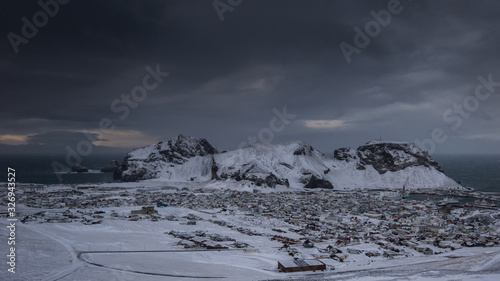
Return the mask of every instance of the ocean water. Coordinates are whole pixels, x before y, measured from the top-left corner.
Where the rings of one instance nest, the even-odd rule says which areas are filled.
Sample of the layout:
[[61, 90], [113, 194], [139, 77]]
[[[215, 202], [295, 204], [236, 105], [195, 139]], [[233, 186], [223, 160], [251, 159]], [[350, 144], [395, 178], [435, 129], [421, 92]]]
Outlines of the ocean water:
[[[433, 155], [432, 157], [438, 162], [448, 176], [460, 182], [464, 185], [480, 191], [491, 192], [500, 192], [500, 155]], [[64, 164], [65, 160], [64, 156], [25, 156], [0, 156], [0, 167], [4, 174], [0, 174], [0, 182], [7, 182], [7, 166], [16, 169], [16, 181], [24, 183], [56, 184], [60, 183], [51, 165], [54, 160]], [[99, 170], [113, 160], [122, 161], [126, 155], [120, 154], [118, 155], [91, 155], [84, 158], [82, 164], [88, 168], [90, 172], [81, 174], [64, 172], [60, 173], [63, 180], [62, 184], [75, 184], [109, 182], [113, 182], [112, 173], [103, 173]]]
[[[10, 167], [16, 169], [16, 181], [22, 183], [57, 184], [77, 184], [92, 183], [113, 182], [113, 174], [100, 172], [100, 169], [109, 164], [112, 160], [116, 160], [121, 163], [126, 155], [91, 155], [84, 157], [81, 164], [89, 169], [89, 173], [78, 173], [70, 172], [70, 167], [61, 172], [56, 173], [51, 164], [56, 161], [66, 166], [65, 156], [33, 155], [23, 155], [21, 156], [1, 156], [1, 161], [0, 165], [1, 171], [5, 171], [3, 177], [0, 173], [0, 182], [7, 182], [7, 168]], [[59, 181], [57, 174], [61, 175], [62, 182]]]
[[444, 169], [445, 174], [464, 185], [480, 191], [489, 192], [500, 192], [500, 155], [433, 155], [432, 158]]

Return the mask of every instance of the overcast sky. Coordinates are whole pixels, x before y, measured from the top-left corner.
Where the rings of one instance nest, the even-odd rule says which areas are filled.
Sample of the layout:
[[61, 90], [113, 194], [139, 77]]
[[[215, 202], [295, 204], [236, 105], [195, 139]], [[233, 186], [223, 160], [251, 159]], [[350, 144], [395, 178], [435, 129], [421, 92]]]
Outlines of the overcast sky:
[[[50, 15], [35, 1], [2, 1], [0, 25], [3, 34], [0, 63], [1, 94], [0, 153], [41, 150], [65, 152], [64, 148], [88, 139], [81, 132], [91, 132], [96, 145], [124, 149], [147, 145], [181, 134], [205, 138], [216, 147], [230, 150], [255, 139], [275, 143], [302, 139], [326, 154], [342, 146], [356, 147], [372, 139], [407, 141], [423, 141], [424, 147], [439, 153], [500, 153], [500, 82], [500, 33], [500, 4], [496, 1], [365, 1], [315, 1], [229, 0], [211, 1], [74, 1], [65, 4], [49, 5]], [[150, 90], [129, 105], [121, 101], [122, 95], [141, 94], [145, 80]], [[101, 135], [100, 125], [103, 121], [114, 128]], [[167, 74], [157, 74], [158, 82], [149, 74], [157, 69]], [[35, 35], [30, 25], [34, 22], [40, 26]]]

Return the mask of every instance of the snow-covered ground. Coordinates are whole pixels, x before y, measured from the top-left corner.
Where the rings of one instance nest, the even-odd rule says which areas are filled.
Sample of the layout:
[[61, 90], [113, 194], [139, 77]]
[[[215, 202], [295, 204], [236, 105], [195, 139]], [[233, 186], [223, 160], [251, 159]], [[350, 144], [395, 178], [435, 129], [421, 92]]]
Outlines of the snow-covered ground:
[[[204, 280], [260, 280], [296, 277], [305, 280], [322, 280], [332, 278], [364, 280], [399, 280], [404, 277], [408, 280], [485, 280], [498, 280], [500, 276], [500, 248], [474, 248], [457, 250], [452, 253], [432, 256], [419, 256], [389, 260], [382, 258], [369, 258], [364, 255], [352, 255], [345, 263], [339, 263], [329, 259], [322, 260], [327, 264], [335, 266], [336, 270], [327, 272], [281, 273], [277, 272], [277, 261], [288, 257], [277, 249], [281, 244], [260, 236], [248, 236], [227, 228], [203, 221], [194, 226], [182, 225], [177, 221], [166, 221], [152, 222], [147, 220], [135, 221], [126, 221], [106, 219], [102, 225], [83, 225], [79, 223], [21, 224], [18, 230], [18, 267], [15, 276], [3, 271], [0, 276], [1, 280], [180, 280]], [[239, 241], [248, 243], [258, 249], [258, 253], [247, 253], [240, 250], [218, 251], [199, 251], [185, 252], [183, 248], [176, 245], [178, 239], [164, 233], [173, 229], [186, 232], [202, 229], [208, 232], [230, 235]], [[181, 215], [194, 212], [181, 208], [163, 208], [161, 213]], [[177, 250], [180, 252], [148, 252], [146, 251]], [[367, 245], [359, 249], [369, 250], [374, 245]], [[200, 212], [195, 215], [211, 216]], [[257, 229], [265, 232], [265, 226]], [[137, 252], [120, 252], [118, 251], [139, 251]]]
[[[79, 221], [64, 223], [42, 223], [38, 221], [18, 222], [16, 232], [16, 274], [7, 273], [5, 262], [0, 273], [0, 280], [244, 280], [333, 280], [500, 280], [500, 247], [487, 247], [464, 248], [453, 251], [447, 250], [440, 254], [428, 256], [406, 247], [407, 257], [389, 259], [382, 256], [369, 257], [364, 254], [368, 251], [382, 251], [378, 245], [372, 242], [340, 247], [344, 253], [349, 248], [361, 249], [363, 254], [351, 254], [343, 263], [326, 257], [321, 259], [327, 266], [326, 272], [279, 273], [277, 267], [277, 261], [292, 259], [287, 252], [280, 249], [283, 244], [270, 238], [281, 233], [275, 230], [281, 230], [289, 238], [303, 241], [304, 236], [289, 230], [295, 226], [278, 218], [266, 216], [251, 216], [237, 210], [225, 212], [220, 209], [189, 209], [183, 206], [157, 207], [159, 220], [151, 220], [148, 215], [141, 215], [137, 221], [129, 217], [131, 210], [141, 209], [136, 205], [129, 206], [88, 208], [71, 211], [97, 213], [103, 216], [100, 223], [86, 225]], [[99, 185], [111, 191], [87, 190], [83, 194], [107, 195], [107, 200], [115, 198], [129, 199], [145, 191], [167, 193], [177, 192], [170, 189], [163, 189], [165, 182], [154, 180], [148, 182], [112, 184], [122, 189], [112, 189], [110, 184]], [[209, 235], [227, 236], [235, 240], [218, 242], [229, 249], [210, 251], [205, 249], [193, 248], [186, 249], [177, 243], [184, 241], [171, 235], [171, 231], [192, 234], [199, 230]], [[314, 248], [304, 248], [301, 244], [291, 246], [298, 250], [300, 258], [310, 259], [322, 254], [318, 249], [325, 249], [331, 242], [318, 242]], [[0, 252], [7, 253], [7, 221], [2, 217], [0, 224]], [[168, 183], [173, 185], [186, 186], [192, 191], [204, 185], [193, 183]], [[33, 214], [42, 210], [18, 205], [19, 210], [25, 214]], [[210, 190], [219, 190], [224, 183], [214, 182], [204, 186]], [[46, 193], [66, 189], [61, 186], [53, 186], [42, 192]], [[248, 251], [232, 246], [234, 242], [246, 243]], [[251, 235], [244, 233], [236, 228], [249, 229], [261, 235]], [[196, 216], [196, 225], [189, 225], [187, 216]], [[260, 192], [276, 192], [276, 189], [264, 189]], [[46, 209], [47, 212], [57, 212], [57, 209]], [[429, 245], [431, 249], [440, 250], [436, 247]], [[125, 197], [119, 194], [128, 192]], [[237, 187], [231, 185], [229, 190]]]

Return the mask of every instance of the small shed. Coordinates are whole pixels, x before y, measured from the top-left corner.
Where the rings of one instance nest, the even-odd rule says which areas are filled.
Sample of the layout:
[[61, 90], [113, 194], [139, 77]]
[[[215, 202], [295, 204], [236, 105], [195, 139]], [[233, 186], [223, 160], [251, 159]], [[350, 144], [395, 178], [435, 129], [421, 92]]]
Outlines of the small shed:
[[326, 265], [322, 262], [318, 260], [314, 259], [309, 259], [311, 260], [297, 260], [279, 261], [278, 264], [278, 270], [281, 272], [292, 272], [307, 271], [326, 270]]

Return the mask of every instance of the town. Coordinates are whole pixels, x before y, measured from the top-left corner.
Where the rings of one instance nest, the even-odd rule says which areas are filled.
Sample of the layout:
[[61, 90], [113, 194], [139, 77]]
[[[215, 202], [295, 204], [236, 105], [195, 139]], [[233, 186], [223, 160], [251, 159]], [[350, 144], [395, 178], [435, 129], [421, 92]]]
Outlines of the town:
[[[483, 206], [464, 203], [447, 198], [443, 200], [416, 200], [397, 196], [398, 192], [382, 190], [355, 190], [349, 191], [314, 189], [294, 190], [278, 190], [262, 188], [250, 190], [241, 190], [192, 186], [156, 184], [148, 187], [110, 186], [104, 184], [95, 186], [39, 186], [29, 185], [18, 187], [18, 204], [25, 206], [18, 214], [21, 222], [29, 226], [43, 223], [64, 224], [103, 225], [110, 221], [123, 221], [140, 224], [143, 220], [155, 223], [166, 221], [171, 228], [158, 230], [172, 242], [164, 249], [239, 250], [249, 254], [273, 254], [276, 258], [274, 271], [279, 272], [336, 270], [349, 267], [354, 263], [368, 265], [375, 261], [446, 254], [463, 248], [480, 247], [497, 247], [500, 242], [500, 212], [493, 204]], [[439, 195], [457, 195], [455, 190], [435, 190]], [[412, 190], [414, 194], [427, 194], [429, 190]], [[470, 192], [471, 196], [481, 196], [476, 192]]]

